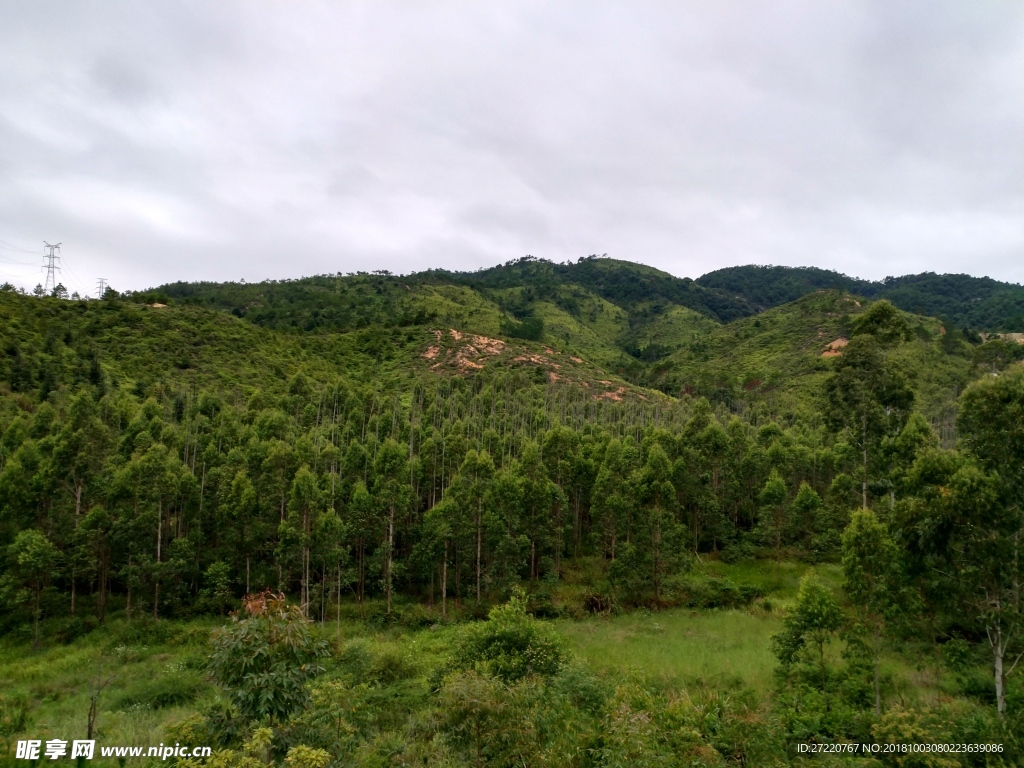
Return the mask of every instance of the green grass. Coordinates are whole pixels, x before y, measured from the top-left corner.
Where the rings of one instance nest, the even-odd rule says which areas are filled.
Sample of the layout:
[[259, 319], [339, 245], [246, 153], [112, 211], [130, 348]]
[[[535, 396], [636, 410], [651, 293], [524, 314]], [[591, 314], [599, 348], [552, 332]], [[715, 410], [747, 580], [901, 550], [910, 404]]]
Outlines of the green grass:
[[[131, 629], [119, 621], [66, 645], [55, 645], [34, 650], [29, 645], [6, 642], [0, 648], [0, 679], [5, 680], [0, 693], [0, 703], [5, 708], [27, 707], [26, 725], [16, 733], [0, 734], [0, 748], [13, 755], [13, 739], [29, 737], [45, 740], [55, 738], [69, 740], [85, 738], [90, 694], [98, 680], [109, 681], [100, 694], [96, 738], [100, 745], [151, 746], [164, 741], [166, 724], [182, 719], [217, 694], [204, 677], [206, 643], [212, 623], [196, 622], [185, 625], [167, 621], [165, 640], [131, 642]], [[93, 762], [101, 766], [104, 761], [98, 758]]]
[[740, 586], [757, 586], [772, 600], [795, 600], [800, 580], [812, 567], [819, 580], [835, 592], [840, 594], [843, 578], [840, 566], [833, 564], [820, 564], [815, 566], [795, 561], [751, 560], [730, 564], [714, 561], [707, 561], [696, 568], [711, 576], [726, 577]]
[[725, 687], [749, 686], [762, 693], [768, 689], [776, 662], [769, 648], [769, 638], [781, 629], [781, 621], [773, 617], [760, 618], [750, 613], [735, 610], [698, 612], [684, 609], [675, 609], [655, 614], [637, 613], [605, 619], [595, 618], [577, 622], [558, 621], [558, 628], [575, 652], [584, 660], [601, 669], [630, 671], [673, 685], [705, 683]]

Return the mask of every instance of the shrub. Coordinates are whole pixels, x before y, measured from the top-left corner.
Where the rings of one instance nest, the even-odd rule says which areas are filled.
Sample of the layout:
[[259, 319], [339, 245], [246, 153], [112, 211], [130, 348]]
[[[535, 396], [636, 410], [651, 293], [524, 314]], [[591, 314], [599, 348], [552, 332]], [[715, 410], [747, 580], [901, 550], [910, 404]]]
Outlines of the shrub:
[[328, 655], [327, 644], [313, 636], [310, 622], [296, 606], [288, 606], [283, 595], [268, 592], [247, 597], [244, 604], [245, 614], [235, 614], [231, 624], [215, 632], [210, 669], [217, 682], [226, 689], [234, 705], [244, 717], [254, 720], [285, 720], [304, 706], [309, 699], [304, 683], [324, 670], [318, 661]]
[[336, 657], [336, 667], [355, 684], [363, 682], [369, 678], [373, 670], [374, 658], [367, 640], [363, 638], [358, 638], [341, 645]]
[[10, 736], [25, 730], [29, 722], [29, 699], [22, 695], [13, 696], [0, 694], [0, 737]]
[[91, 632], [97, 628], [98, 622], [95, 616], [90, 615], [86, 616], [69, 616], [58, 620], [48, 629], [59, 642], [67, 644]]
[[507, 604], [493, 608], [490, 612], [488, 621], [468, 626], [459, 641], [449, 666], [451, 670], [479, 669], [511, 683], [533, 674], [548, 676], [556, 674], [568, 659], [560, 638], [548, 625], [527, 614], [525, 596], [521, 591], [517, 591]]
[[759, 587], [748, 585], [738, 585], [724, 577], [691, 576], [672, 579], [666, 586], [666, 592], [674, 604], [692, 608], [732, 608], [749, 604], [758, 598], [764, 596], [764, 591]]
[[409, 656], [392, 647], [383, 647], [373, 658], [370, 671], [372, 677], [381, 683], [388, 684], [415, 677], [418, 672], [417, 665]]
[[160, 709], [190, 703], [198, 697], [202, 687], [201, 679], [194, 675], [169, 675], [150, 679], [142, 680], [128, 688], [115, 702], [115, 709], [122, 711], [137, 707], [153, 709]]

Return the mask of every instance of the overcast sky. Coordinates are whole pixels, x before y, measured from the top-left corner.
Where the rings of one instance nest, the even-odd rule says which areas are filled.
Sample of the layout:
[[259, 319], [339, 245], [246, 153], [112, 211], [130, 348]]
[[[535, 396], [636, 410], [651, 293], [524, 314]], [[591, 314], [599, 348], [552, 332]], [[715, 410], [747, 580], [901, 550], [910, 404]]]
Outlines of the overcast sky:
[[250, 280], [363, 270], [477, 269], [528, 254], [559, 261], [603, 253], [693, 278], [718, 267], [750, 263], [822, 266], [869, 279], [922, 271], [964, 272], [1024, 283], [1024, 2], [679, 1], [400, 2], [156, 2], [0, 0], [0, 276], [29, 288], [39, 281], [43, 240], [62, 243], [67, 287], [89, 292], [100, 275], [123, 291], [175, 280]]

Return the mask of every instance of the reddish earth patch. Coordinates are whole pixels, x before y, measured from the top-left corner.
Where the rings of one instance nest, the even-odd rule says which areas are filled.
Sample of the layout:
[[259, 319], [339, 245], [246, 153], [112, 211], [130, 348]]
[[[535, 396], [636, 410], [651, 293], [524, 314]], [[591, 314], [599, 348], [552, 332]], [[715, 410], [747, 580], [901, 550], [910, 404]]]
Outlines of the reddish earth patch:
[[[467, 338], [473, 342], [461, 344], [466, 335], [455, 329], [449, 329], [448, 333], [454, 343], [446, 350], [440, 345], [445, 335], [445, 331], [436, 329], [432, 331], [438, 344], [430, 344], [421, 355], [424, 359], [433, 360], [442, 356], [449, 362], [463, 372], [482, 369], [487, 358], [502, 353], [506, 347], [506, 343], [501, 340], [479, 335], [471, 335]], [[431, 366], [431, 370], [435, 370], [442, 365], [440, 361]]]
[[501, 353], [505, 347], [505, 342], [501, 340], [489, 338], [483, 336], [475, 335], [471, 337], [473, 341], [482, 354], [489, 355], [493, 355]]
[[552, 371], [548, 372], [549, 381], [551, 382], [555, 382], [559, 380], [560, 379], [559, 375]]
[[834, 357], [842, 355], [842, 348], [848, 345], [849, 340], [843, 337], [840, 337], [830, 343], [821, 354], [822, 357]]
[[605, 399], [618, 402], [622, 400], [622, 396], [626, 391], [626, 386], [619, 386], [615, 391], [601, 393], [594, 396], [596, 400]]
[[574, 356], [570, 356], [570, 360], [575, 363], [580, 364], [584, 362], [581, 358]]
[[529, 355], [521, 355], [513, 358], [513, 362], [530, 362], [537, 365], [545, 365], [549, 363], [549, 361], [541, 355], [531, 354]]

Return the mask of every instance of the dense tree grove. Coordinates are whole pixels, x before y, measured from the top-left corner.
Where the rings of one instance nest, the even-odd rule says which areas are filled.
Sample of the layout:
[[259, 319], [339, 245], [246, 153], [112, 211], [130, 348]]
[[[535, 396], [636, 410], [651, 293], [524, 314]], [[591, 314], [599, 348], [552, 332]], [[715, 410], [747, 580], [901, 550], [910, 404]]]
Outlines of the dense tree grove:
[[[757, 546], [798, 547], [819, 558], [834, 552], [857, 485], [846, 472], [860, 472], [851, 444], [801, 424], [784, 430], [769, 419], [760, 424], [712, 409], [705, 399], [682, 404], [598, 403], [569, 387], [536, 388], [516, 375], [422, 382], [406, 393], [383, 392], [338, 381], [315, 382], [300, 371], [277, 393], [258, 391], [245, 403], [226, 402], [207, 390], [145, 397], [86, 385], [57, 392], [33, 409], [10, 412], [3, 432], [0, 491], [10, 579], [26, 586], [39, 606], [104, 617], [111, 598], [132, 615], [168, 616], [223, 609], [222, 600], [269, 587], [296, 594], [306, 614], [325, 617], [336, 599], [378, 597], [481, 604], [513, 583], [557, 578], [567, 562], [589, 557], [631, 561], [629, 603], [660, 603], [669, 577], [680, 570], [692, 554]], [[609, 583], [606, 600], [623, 599]]]
[[[592, 585], [594, 605], [669, 605], [681, 599], [678, 575], [702, 552], [732, 558], [748, 556], [757, 548], [815, 560], [837, 559], [853, 509], [874, 507], [904, 546], [909, 571], [954, 573], [953, 585], [921, 586], [921, 599], [948, 599], [956, 587], [958, 610], [973, 605], [976, 626], [990, 635], [997, 671], [1019, 635], [1015, 566], [1022, 488], [1017, 467], [1021, 375], [1007, 375], [969, 388], [962, 403], [965, 451], [939, 451], [926, 423], [908, 417], [913, 396], [888, 370], [875, 335], [858, 335], [825, 386], [823, 423], [782, 426], [752, 410], [742, 419], [700, 399], [673, 404], [595, 403], [581, 390], [553, 385], [537, 388], [520, 374], [420, 381], [406, 392], [387, 392], [341, 380], [317, 381], [298, 371], [277, 391], [257, 391], [243, 404], [204, 390], [139, 395], [86, 382], [52, 391], [45, 401], [7, 410], [0, 442], [0, 500], [6, 587], [11, 593], [7, 622], [59, 613], [105, 617], [113, 602], [129, 616], [179, 616], [222, 611], [241, 595], [272, 587], [296, 596], [304, 615], [326, 621], [340, 600], [381, 598], [389, 614], [399, 598], [436, 604], [483, 605], [503, 596], [512, 584], [557, 579], [567, 565], [589, 558], [604, 564]], [[881, 614], [877, 585], [857, 588], [875, 631]], [[853, 543], [866, 523], [857, 518], [846, 538]]]

